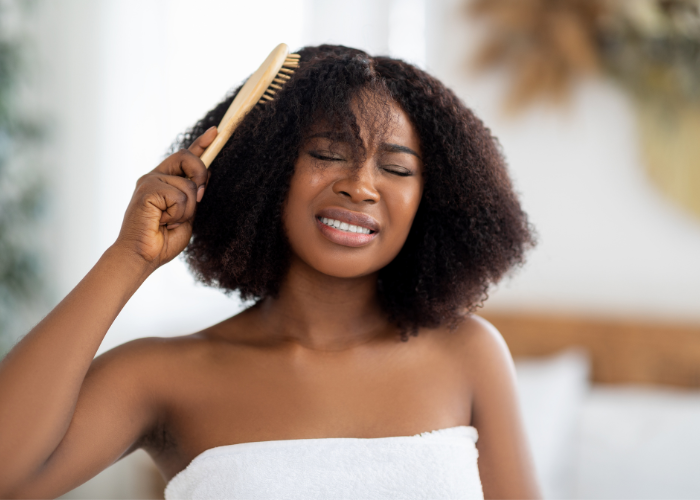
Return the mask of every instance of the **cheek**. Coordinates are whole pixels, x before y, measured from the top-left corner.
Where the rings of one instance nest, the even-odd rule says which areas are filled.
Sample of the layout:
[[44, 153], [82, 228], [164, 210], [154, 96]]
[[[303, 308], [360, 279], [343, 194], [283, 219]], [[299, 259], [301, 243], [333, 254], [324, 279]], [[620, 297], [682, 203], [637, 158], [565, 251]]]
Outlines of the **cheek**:
[[415, 182], [408, 186], [404, 186], [403, 189], [390, 190], [385, 198], [392, 228], [397, 233], [396, 236], [406, 238], [410, 230], [422, 196], [422, 182]]
[[295, 170], [290, 182], [290, 186], [288, 196], [289, 199], [295, 198], [312, 199], [318, 196], [321, 192], [332, 184], [333, 180], [333, 174], [332, 169], [315, 166], [306, 161], [299, 160], [295, 166]]
[[309, 222], [314, 220], [312, 210], [315, 201], [322, 193], [329, 183], [325, 170], [298, 164], [291, 180], [282, 214], [284, 227], [287, 235], [291, 243], [307, 237], [312, 229]]
[[287, 198], [283, 210], [283, 221], [285, 229], [289, 237], [293, 235], [302, 218], [302, 212], [305, 206], [307, 206], [306, 199], [307, 196], [306, 189], [309, 185], [296, 172], [291, 180], [289, 190], [287, 194]]

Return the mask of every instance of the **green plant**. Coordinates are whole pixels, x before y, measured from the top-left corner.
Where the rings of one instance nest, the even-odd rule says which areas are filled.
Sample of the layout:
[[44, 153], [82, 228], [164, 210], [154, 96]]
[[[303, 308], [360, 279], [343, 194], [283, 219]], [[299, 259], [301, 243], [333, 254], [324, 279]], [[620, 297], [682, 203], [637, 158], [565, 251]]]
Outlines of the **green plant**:
[[43, 194], [41, 176], [34, 153], [42, 138], [41, 129], [23, 113], [20, 105], [19, 88], [26, 75], [26, 37], [15, 27], [21, 24], [28, 12], [21, 2], [0, 0], [0, 357], [6, 353], [22, 330], [26, 329], [30, 310], [43, 296], [43, 285], [41, 267], [41, 254], [38, 243], [39, 222], [41, 218]]

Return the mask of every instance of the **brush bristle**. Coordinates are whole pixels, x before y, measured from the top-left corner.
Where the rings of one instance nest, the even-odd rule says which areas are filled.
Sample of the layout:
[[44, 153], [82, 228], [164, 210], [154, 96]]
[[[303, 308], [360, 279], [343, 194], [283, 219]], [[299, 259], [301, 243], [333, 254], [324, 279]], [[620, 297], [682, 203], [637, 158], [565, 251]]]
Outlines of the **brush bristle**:
[[273, 100], [276, 92], [282, 90], [284, 85], [291, 77], [294, 73], [294, 69], [299, 68], [300, 55], [296, 54], [288, 54], [285, 59], [284, 63], [268, 88], [266, 89], [258, 103], [259, 104], [265, 104], [265, 103]]

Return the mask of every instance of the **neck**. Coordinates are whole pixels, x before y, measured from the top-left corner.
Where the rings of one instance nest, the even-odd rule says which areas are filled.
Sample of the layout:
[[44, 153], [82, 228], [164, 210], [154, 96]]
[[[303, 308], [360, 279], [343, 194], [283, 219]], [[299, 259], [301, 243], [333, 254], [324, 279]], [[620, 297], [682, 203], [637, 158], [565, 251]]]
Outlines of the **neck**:
[[265, 299], [260, 305], [260, 311], [265, 317], [269, 334], [276, 340], [290, 342], [309, 349], [328, 351], [346, 350], [369, 342], [394, 331], [385, 314], [380, 308], [377, 293], [377, 273], [357, 278], [339, 278], [326, 275], [315, 270], [297, 258], [292, 257], [290, 268], [277, 297]]

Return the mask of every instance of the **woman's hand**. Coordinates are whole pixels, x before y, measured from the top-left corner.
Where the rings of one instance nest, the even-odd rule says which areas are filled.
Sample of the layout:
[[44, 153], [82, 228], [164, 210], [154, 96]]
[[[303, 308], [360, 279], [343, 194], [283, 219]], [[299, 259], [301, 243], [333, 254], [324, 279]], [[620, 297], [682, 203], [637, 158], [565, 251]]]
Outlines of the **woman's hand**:
[[181, 252], [189, 242], [197, 203], [201, 200], [209, 178], [209, 172], [199, 157], [216, 136], [216, 127], [211, 127], [189, 147], [171, 155], [152, 171], [139, 179], [136, 188], [126, 212], [120, 233], [114, 245], [135, 253], [146, 261], [153, 270], [171, 260]]

